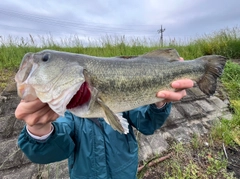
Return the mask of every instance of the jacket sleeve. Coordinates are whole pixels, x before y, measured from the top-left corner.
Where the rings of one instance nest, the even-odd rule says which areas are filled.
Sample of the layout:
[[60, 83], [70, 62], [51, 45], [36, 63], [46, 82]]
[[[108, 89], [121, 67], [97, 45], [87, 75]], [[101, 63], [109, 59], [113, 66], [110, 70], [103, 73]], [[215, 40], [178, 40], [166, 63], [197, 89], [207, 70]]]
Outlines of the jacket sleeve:
[[45, 164], [58, 161], [63, 160], [69, 157], [73, 151], [75, 146], [74, 142], [72, 139], [72, 137], [74, 133], [74, 123], [72, 115], [69, 113], [65, 113], [65, 117], [59, 117], [56, 121], [52, 123], [54, 127], [54, 129], [52, 133], [47, 139], [43, 140], [38, 140], [31, 137], [28, 133], [25, 126], [24, 128], [21, 132], [18, 139], [18, 144], [21, 149], [25, 154], [32, 162], [41, 164]]
[[167, 103], [163, 108], [158, 109], [155, 105], [155, 104], [148, 105], [141, 107], [135, 109], [127, 112], [124, 112], [123, 115], [124, 118], [128, 119], [129, 124], [135, 127], [137, 130], [146, 135], [150, 135], [154, 133], [156, 129], [160, 128], [164, 123], [168, 117], [170, 113], [171, 109], [171, 103]]

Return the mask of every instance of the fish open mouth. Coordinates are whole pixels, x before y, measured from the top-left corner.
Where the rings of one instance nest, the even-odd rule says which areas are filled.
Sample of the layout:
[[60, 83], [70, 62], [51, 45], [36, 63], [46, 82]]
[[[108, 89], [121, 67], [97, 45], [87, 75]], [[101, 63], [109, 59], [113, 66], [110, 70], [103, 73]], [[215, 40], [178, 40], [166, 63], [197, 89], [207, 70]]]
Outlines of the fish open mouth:
[[84, 82], [80, 87], [76, 94], [75, 94], [67, 105], [66, 108], [69, 109], [76, 108], [74, 107], [80, 106], [85, 103], [89, 101], [91, 96], [91, 93], [88, 87], [88, 86], [87, 82]]

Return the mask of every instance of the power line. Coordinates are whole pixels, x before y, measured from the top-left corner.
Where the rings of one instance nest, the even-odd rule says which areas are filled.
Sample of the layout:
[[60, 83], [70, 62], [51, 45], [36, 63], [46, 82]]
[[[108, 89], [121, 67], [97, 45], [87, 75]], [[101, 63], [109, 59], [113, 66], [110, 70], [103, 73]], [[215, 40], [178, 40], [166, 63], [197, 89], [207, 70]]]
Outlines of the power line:
[[28, 30], [38, 32], [48, 33], [50, 32], [42, 30], [36, 29], [35, 29], [24, 27], [20, 27], [16, 26], [6, 25], [0, 24], [1, 27], [9, 29], [13, 29], [19, 31], [24, 31]]
[[[46, 20], [54, 22], [62, 23], [66, 23], [70, 24], [74, 26], [75, 25], [88, 25], [105, 27], [107, 25], [108, 27], [115, 28], [122, 28], [122, 25], [117, 24], [95, 23], [96, 22], [87, 23], [83, 21], [71, 21], [55, 18], [49, 18], [51, 17], [40, 15], [42, 16], [38, 16], [34, 14], [28, 13], [24, 13], [17, 11], [13, 11], [8, 9], [4, 9], [0, 8], [0, 13], [4, 13], [10, 15], [17, 15], [18, 17], [21, 16], [27, 18], [33, 18], [37, 19]], [[157, 27], [157, 25], [138, 24], [137, 24], [134, 24], [135, 27]]]
[[[13, 17], [21, 19], [25, 21], [36, 22], [47, 25], [57, 27], [55, 26], [67, 28], [72, 27], [75, 29], [79, 30], [83, 30], [99, 32], [107, 32], [111, 33], [119, 31], [124, 32], [140, 32], [145, 33], [149, 32], [149, 26], [147, 25], [132, 25], [130, 28], [128, 25], [128, 28], [124, 28], [120, 26], [116, 26], [108, 24], [106, 28], [106, 24], [94, 23], [87, 23], [82, 21], [76, 22], [72, 21], [62, 20], [50, 18], [46, 16], [37, 16], [29, 13], [27, 14], [19, 12], [3, 9], [0, 8], [0, 14], [2, 14], [6, 16]], [[144, 28], [139, 28], [141, 26]]]

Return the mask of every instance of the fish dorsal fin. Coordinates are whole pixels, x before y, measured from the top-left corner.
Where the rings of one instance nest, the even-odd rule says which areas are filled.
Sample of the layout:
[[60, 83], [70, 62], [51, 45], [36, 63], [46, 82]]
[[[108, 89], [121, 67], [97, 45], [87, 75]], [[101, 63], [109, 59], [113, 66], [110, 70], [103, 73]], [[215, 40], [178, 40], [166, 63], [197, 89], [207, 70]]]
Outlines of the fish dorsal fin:
[[139, 56], [119, 56], [116, 58], [129, 59], [130, 59], [138, 57]]
[[168, 48], [166, 49], [161, 49], [155, 50], [151, 52], [147, 53], [143, 55], [142, 56], [142, 57], [149, 58], [149, 57], [154, 58], [154, 57], [156, 58], [160, 58], [161, 60], [165, 59], [164, 60], [174, 61], [178, 61], [180, 57], [178, 53], [175, 49]]

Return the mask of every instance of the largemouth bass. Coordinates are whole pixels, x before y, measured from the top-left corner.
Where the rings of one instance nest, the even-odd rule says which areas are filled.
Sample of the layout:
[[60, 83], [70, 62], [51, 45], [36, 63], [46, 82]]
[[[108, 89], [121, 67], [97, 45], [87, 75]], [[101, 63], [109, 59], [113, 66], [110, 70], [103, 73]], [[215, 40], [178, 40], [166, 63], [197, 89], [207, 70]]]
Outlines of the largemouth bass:
[[103, 117], [108, 124], [121, 133], [128, 133], [128, 122], [119, 113], [130, 110], [141, 106], [158, 102], [164, 99], [156, 98], [156, 93], [161, 90], [170, 90], [175, 91], [169, 85], [175, 80], [187, 78], [196, 81], [199, 87], [205, 94], [210, 95], [214, 94], [217, 83], [217, 79], [222, 73], [226, 62], [226, 58], [222, 56], [216, 55], [203, 56], [196, 59], [183, 62], [179, 61], [179, 55], [175, 49], [161, 49], [139, 56], [125, 56], [106, 58], [49, 50], [41, 51], [37, 53], [27, 53], [23, 58], [18, 72], [15, 77], [17, 84], [18, 94], [23, 100], [30, 101], [39, 98], [43, 103], [48, 103], [52, 110], [58, 114], [63, 116], [65, 111], [68, 110], [77, 116], [85, 118], [94, 118]]

